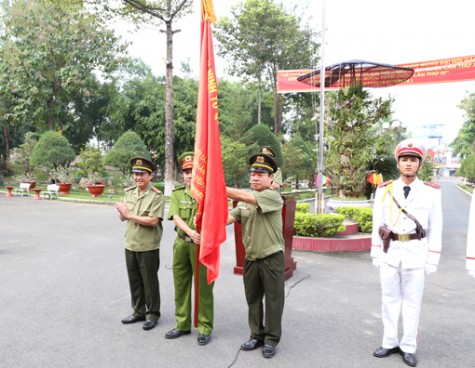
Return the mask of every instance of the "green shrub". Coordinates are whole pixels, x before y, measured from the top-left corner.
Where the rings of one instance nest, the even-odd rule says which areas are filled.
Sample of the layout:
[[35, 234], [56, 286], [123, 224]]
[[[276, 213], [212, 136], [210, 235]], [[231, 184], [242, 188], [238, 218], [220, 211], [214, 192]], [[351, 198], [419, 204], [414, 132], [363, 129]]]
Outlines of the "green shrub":
[[343, 215], [347, 218], [352, 219], [358, 223], [361, 229], [361, 232], [365, 232], [370, 233], [372, 230], [372, 212], [373, 214], [372, 208], [364, 207], [353, 207], [347, 206], [349, 207], [340, 207], [335, 209], [336, 213]]
[[296, 206], [296, 212], [305, 213], [310, 213], [310, 207], [311, 207], [310, 203], [297, 203]]
[[294, 226], [294, 235], [310, 237], [332, 237], [337, 233], [345, 230], [345, 226], [343, 225], [344, 215], [322, 214], [315, 214], [296, 212]]

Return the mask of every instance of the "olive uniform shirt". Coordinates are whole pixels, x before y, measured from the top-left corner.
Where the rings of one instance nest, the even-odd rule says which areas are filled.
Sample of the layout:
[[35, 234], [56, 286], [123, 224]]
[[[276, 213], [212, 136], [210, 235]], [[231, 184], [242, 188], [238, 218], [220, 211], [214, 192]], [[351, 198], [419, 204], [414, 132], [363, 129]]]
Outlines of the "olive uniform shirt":
[[284, 242], [282, 232], [282, 216], [281, 212], [283, 204], [283, 200], [277, 191], [269, 189], [259, 192], [254, 190], [252, 193], [256, 199], [257, 205], [241, 202], [229, 213], [242, 225], [242, 239], [246, 253], [246, 259], [251, 260], [261, 259], [280, 251], [284, 251]]
[[[150, 186], [143, 192], [139, 196], [139, 190], [137, 186], [126, 189], [124, 200], [130, 210], [134, 215], [150, 217], [156, 217], [162, 220], [164, 216], [164, 201], [163, 194], [155, 192]], [[134, 221], [127, 221], [127, 226], [125, 236], [125, 248], [131, 251], [139, 252], [155, 250], [159, 248], [161, 238], [163, 231], [162, 221], [160, 221], [157, 226], [147, 226], [139, 224]]]
[[[173, 190], [170, 200], [170, 208], [168, 214], [168, 219], [172, 220], [174, 215], [178, 215], [181, 219], [185, 221], [188, 226], [192, 229], [195, 229], [195, 225], [193, 224], [193, 220], [196, 214], [196, 209], [197, 205], [196, 202], [192, 196], [189, 187], [181, 186]], [[175, 230], [179, 236], [188, 236], [185, 232], [179, 228], [175, 226]]]

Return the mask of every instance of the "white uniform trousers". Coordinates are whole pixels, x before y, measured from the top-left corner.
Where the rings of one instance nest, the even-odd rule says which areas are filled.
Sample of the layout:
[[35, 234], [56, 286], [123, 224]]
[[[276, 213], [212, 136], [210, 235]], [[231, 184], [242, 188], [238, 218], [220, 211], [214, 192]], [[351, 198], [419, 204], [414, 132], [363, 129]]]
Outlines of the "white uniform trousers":
[[[415, 353], [417, 346], [417, 337], [421, 304], [423, 295], [425, 279], [424, 268], [406, 269], [399, 267], [394, 267], [382, 262], [380, 269], [380, 277], [382, 293], [382, 317], [384, 328], [382, 347], [389, 349], [399, 346], [401, 350], [407, 353]], [[403, 335], [400, 344], [398, 338], [398, 327], [399, 317], [402, 312]]]

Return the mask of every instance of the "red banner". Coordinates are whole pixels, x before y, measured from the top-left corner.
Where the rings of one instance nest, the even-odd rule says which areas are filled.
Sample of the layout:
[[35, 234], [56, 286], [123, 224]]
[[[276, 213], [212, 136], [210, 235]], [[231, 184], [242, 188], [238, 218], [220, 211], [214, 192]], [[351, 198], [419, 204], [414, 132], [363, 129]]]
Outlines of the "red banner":
[[201, 49], [200, 74], [196, 130], [195, 153], [191, 191], [198, 204], [196, 223], [201, 235], [199, 261], [208, 268], [208, 284], [213, 281], [219, 276], [220, 244], [226, 240], [226, 225], [228, 213], [228, 205], [222, 161], [218, 115], [218, 95], [211, 27], [211, 22], [215, 20], [211, 0], [202, 0]]
[[407, 81], [400, 84], [401, 86], [410, 85], [436, 83], [457, 82], [475, 80], [475, 56], [464, 56], [466, 57], [461, 57], [414, 63], [397, 65], [415, 69], [413, 76]]
[[[421, 62], [395, 65], [398, 66], [416, 69], [413, 75], [409, 80], [397, 85], [402, 86], [436, 83], [458, 82], [475, 80], [475, 56], [469, 56], [452, 58]], [[297, 81], [297, 78], [306, 74], [313, 70], [304, 69], [302, 70], [286, 70], [277, 72], [277, 93], [302, 92], [308, 92], [312, 91], [317, 92], [321, 89], [302, 82]], [[325, 88], [325, 90], [334, 90], [338, 88]]]

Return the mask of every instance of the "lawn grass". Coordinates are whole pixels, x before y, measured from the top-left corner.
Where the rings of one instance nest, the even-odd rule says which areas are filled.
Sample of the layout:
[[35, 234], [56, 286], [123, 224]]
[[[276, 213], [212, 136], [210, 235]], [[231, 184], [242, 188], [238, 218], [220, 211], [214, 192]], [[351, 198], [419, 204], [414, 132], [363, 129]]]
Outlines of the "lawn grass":
[[101, 202], [113, 202], [113, 203], [121, 201], [125, 193], [118, 193], [114, 194], [106, 193], [107, 187], [104, 193], [98, 197], [92, 197], [89, 192], [85, 189], [79, 189], [71, 190], [69, 194], [59, 194], [59, 199], [72, 199], [89, 200]]
[[466, 191], [470, 193], [473, 193], [474, 188], [471, 186], [463, 184], [459, 184], [457, 185]]

